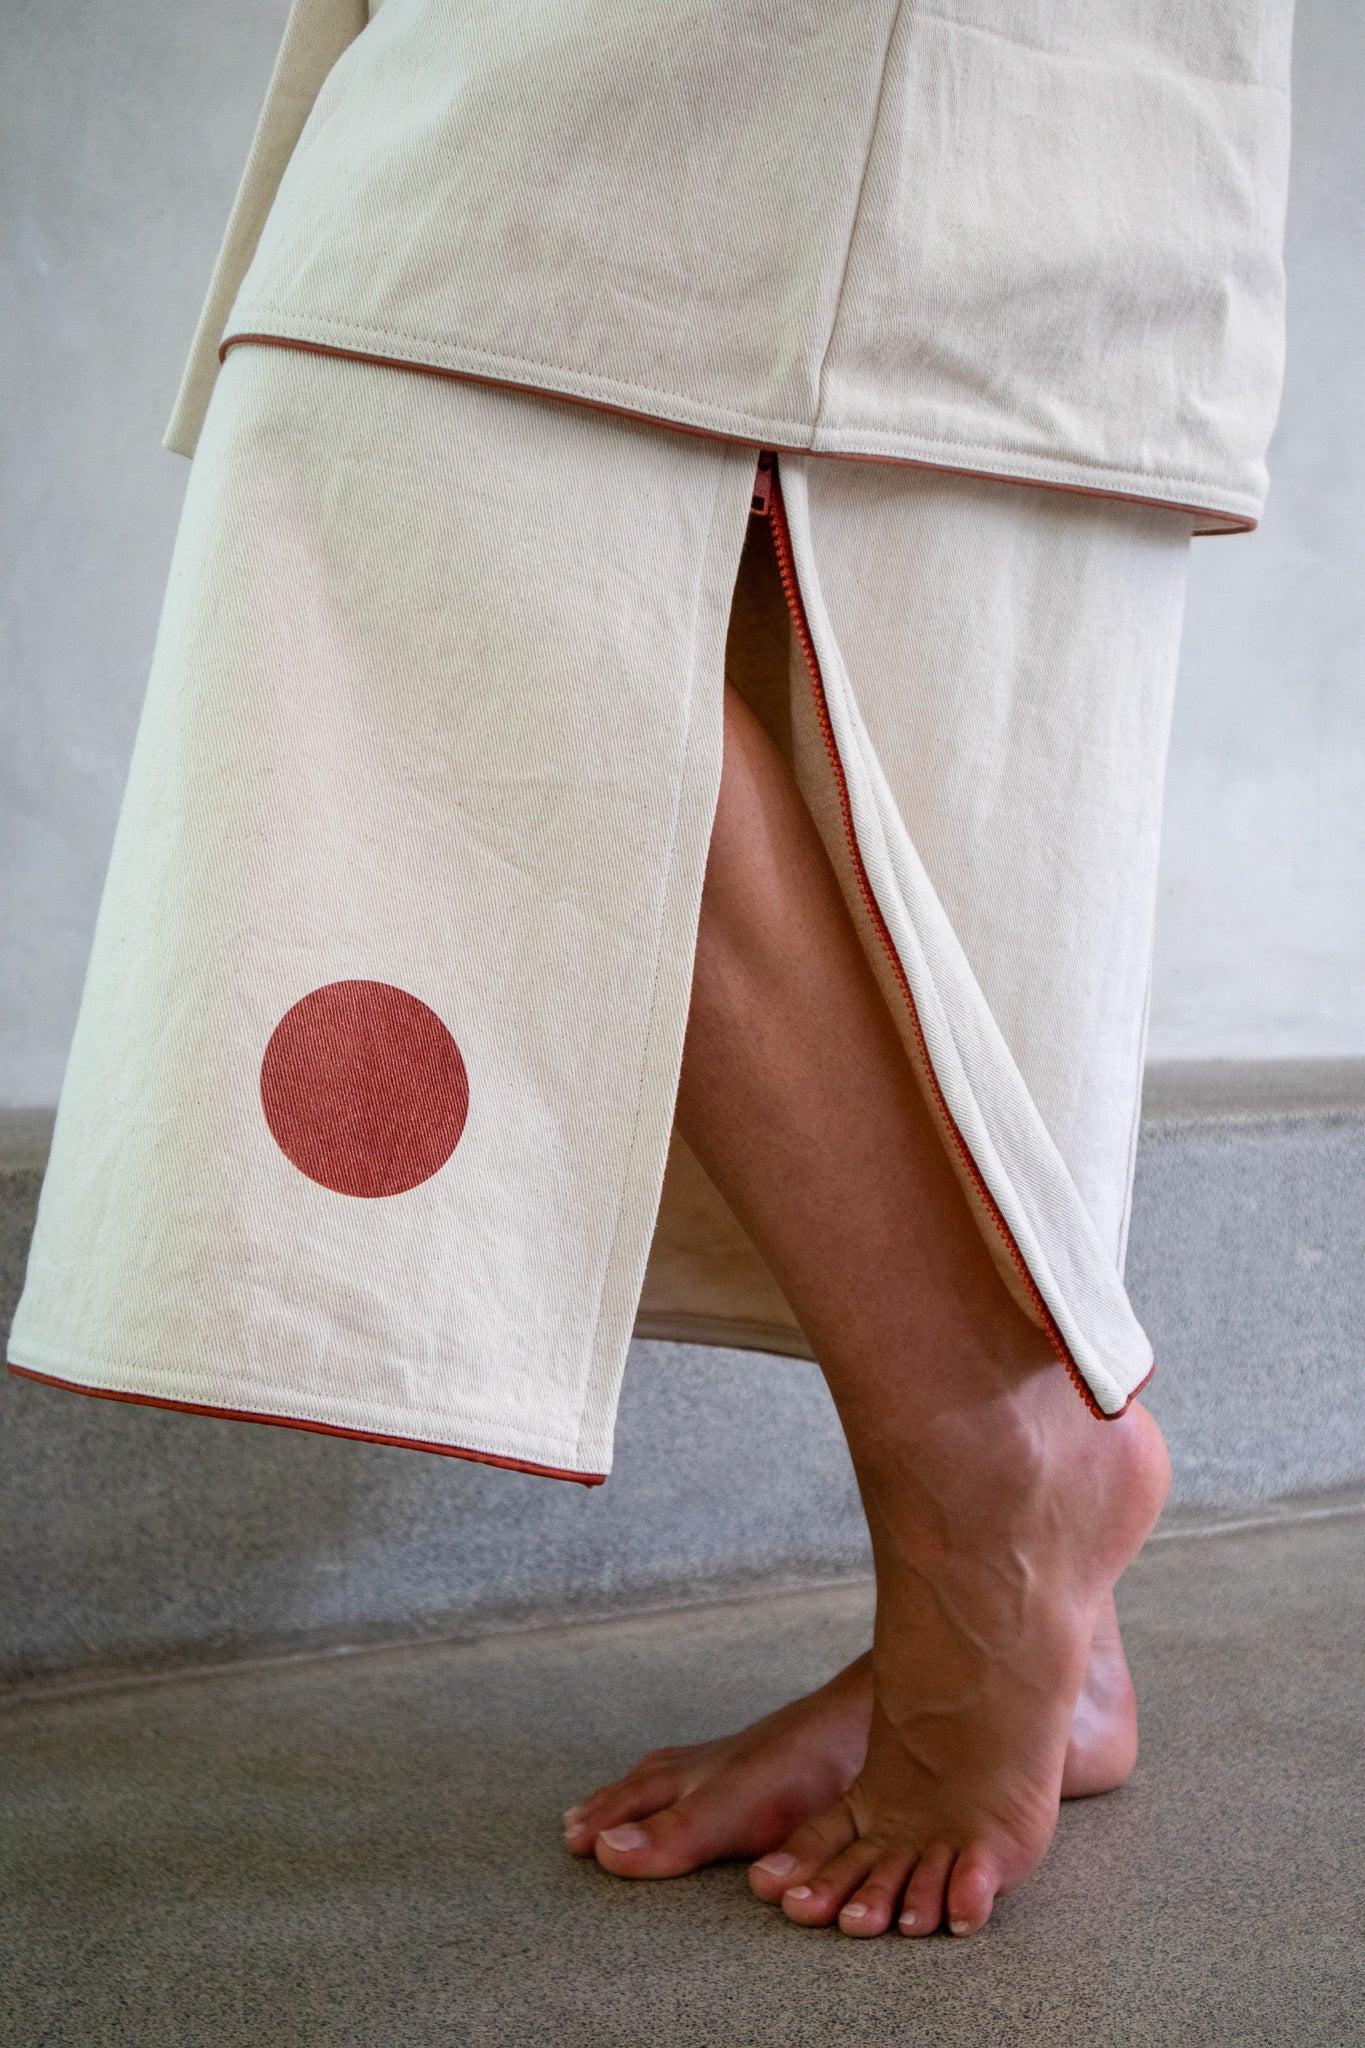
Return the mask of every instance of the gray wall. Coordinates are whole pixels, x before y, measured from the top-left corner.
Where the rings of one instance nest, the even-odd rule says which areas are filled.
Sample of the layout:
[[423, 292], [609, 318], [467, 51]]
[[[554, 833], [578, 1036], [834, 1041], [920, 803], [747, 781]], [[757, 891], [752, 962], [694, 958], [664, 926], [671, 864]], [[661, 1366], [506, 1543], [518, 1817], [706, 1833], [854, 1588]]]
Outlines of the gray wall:
[[[9, 0], [0, 91], [4, 245], [3, 394], [3, 752], [0, 824], [6, 908], [0, 958], [0, 1105], [52, 1102], [58, 1090], [138, 711], [186, 467], [158, 444], [286, 12], [284, 0], [151, 0], [132, 8], [105, 0]], [[1171, 777], [1151, 1048], [1156, 1057], [1365, 1053], [1365, 690], [1365, 381], [1356, 347], [1365, 316], [1365, 134], [1356, 98], [1365, 67], [1365, 13], [1356, 0], [1301, 0], [1296, 61], [1297, 122], [1290, 233], [1291, 363], [1267, 520], [1255, 537], [1197, 542]]]
[[1270, 455], [1272, 486], [1265, 522], [1255, 536], [1197, 542], [1169, 778], [1151, 1046], [1153, 1057], [1313, 1055], [1365, 1051], [1365, 349], [1365, 130], [1359, 89], [1365, 76], [1365, 9], [1358, 0], [1299, 0], [1294, 61], [1294, 135], [1288, 232], [1289, 365], [1281, 417]]

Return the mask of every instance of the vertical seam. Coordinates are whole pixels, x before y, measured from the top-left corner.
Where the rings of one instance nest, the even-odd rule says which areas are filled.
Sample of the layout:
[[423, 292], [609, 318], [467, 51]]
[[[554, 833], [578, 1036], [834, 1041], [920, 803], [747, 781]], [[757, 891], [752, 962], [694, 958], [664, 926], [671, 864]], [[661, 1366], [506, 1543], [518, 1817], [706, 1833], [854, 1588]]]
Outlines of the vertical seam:
[[880, 129], [891, 52], [896, 40], [904, 8], [904, 0], [897, 0], [883, 56], [876, 98], [846, 244], [829, 330], [817, 374], [812, 436], [817, 438], [824, 416], [826, 371], [843, 306], [855, 238], [862, 215], [864, 195], [874, 148]]

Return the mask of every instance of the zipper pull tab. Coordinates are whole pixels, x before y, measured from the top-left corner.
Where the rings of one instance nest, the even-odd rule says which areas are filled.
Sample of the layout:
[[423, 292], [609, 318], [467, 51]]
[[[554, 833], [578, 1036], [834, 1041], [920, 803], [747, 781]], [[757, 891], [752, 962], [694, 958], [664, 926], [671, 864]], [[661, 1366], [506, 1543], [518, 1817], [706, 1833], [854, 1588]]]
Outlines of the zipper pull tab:
[[751, 514], [755, 516], [768, 516], [775, 473], [775, 451], [765, 449], [759, 452], [751, 502]]

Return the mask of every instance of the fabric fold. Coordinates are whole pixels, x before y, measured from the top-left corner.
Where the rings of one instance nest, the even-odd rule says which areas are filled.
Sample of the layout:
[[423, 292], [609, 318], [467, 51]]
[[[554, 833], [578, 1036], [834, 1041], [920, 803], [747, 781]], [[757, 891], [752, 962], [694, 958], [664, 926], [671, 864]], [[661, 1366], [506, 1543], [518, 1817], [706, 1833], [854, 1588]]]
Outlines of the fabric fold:
[[[807, 718], [795, 749], [803, 784], [891, 1007], [1001, 1272], [1032, 1317], [1050, 1329], [1059, 1352], [1101, 1413], [1118, 1414], [1153, 1371], [1152, 1350], [1121, 1283], [1121, 1245], [1106, 1242], [1023, 1077], [914, 844], [914, 813], [892, 792], [867, 729], [824, 598], [820, 552], [812, 534], [806, 462], [782, 464], [781, 506], [814, 663], [815, 731]], [[1154, 876], [1132, 877], [1136, 948], [1150, 935], [1145, 905]], [[1171, 561], [1181, 567], [1189, 526], [1171, 518]], [[1131, 1157], [1111, 1149], [1109, 1171], [1115, 1179], [1131, 1175]], [[883, 574], [896, 560], [895, 538], [888, 532]], [[906, 678], [880, 678], [881, 687], [903, 694]], [[1059, 1014], [1068, 997], [1062, 986], [1055, 991]], [[963, 851], [973, 821], [963, 813]], [[973, 735], [966, 728], [960, 746], [969, 754]]]

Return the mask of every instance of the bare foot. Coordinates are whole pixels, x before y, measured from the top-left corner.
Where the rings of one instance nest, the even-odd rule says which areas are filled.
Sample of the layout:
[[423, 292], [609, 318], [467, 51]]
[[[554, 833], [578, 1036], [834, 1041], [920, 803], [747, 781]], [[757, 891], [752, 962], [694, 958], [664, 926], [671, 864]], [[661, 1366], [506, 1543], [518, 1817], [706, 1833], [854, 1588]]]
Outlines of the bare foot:
[[1122, 1642], [1112, 1589], [1102, 1600], [1093, 1635], [1087, 1672], [1072, 1715], [1061, 1789], [1062, 1799], [1084, 1798], [1108, 1792], [1125, 1783], [1136, 1765], [1138, 1750], [1136, 1697]]
[[[1077, 1791], [1105, 1782], [1105, 1698], [1126, 1693], [1120, 1651], [1096, 1632], [1115, 1584], [1157, 1518], [1170, 1477], [1159, 1429], [1141, 1408], [1107, 1421], [1090, 1414], [1059, 1359], [1060, 1336], [1021, 1314], [987, 1248], [811, 820], [788, 769], [758, 723], [727, 687], [724, 770], [707, 870], [677, 1111], [678, 1126], [768, 1263], [819, 1359], [848, 1443], [870, 1529], [878, 1592], [866, 1754], [853, 1776], [844, 1673], [813, 1710], [800, 1705], [706, 1757], [653, 1758], [632, 1775], [607, 1827], [596, 1808], [576, 1841], [621, 1875], [661, 1875], [719, 1853], [747, 1853], [792, 1810], [827, 1791], [824, 1803], [751, 1866], [752, 1889], [796, 1922], [858, 1935], [978, 1930], [997, 1897], [1026, 1878], [1049, 1847], [1073, 1743]], [[745, 1787], [739, 1815], [722, 1792], [738, 1780]]]
[[652, 1750], [621, 1779], [594, 1792], [564, 1816], [566, 1846], [576, 1855], [596, 1854], [603, 1867], [618, 1875], [652, 1878], [681, 1875], [719, 1859], [761, 1856], [851, 1785], [865, 1759], [872, 1706], [871, 1653], [866, 1654], [820, 1688], [733, 1735], [690, 1746]]
[[750, 1869], [752, 1889], [797, 1922], [863, 1936], [881, 1934], [895, 1921], [906, 1934], [973, 1933], [986, 1923], [996, 1896], [1023, 1882], [1044, 1854], [1054, 1833], [1073, 1718], [1086, 1676], [1098, 1604], [1139, 1547], [1164, 1500], [1170, 1468], [1157, 1425], [1137, 1406], [1122, 1421], [1098, 1423], [1079, 1410], [1065, 1381], [1041, 1375], [1012, 1395], [958, 1412], [946, 1407], [917, 1437], [913, 1464], [891, 1444], [858, 1460], [878, 1567], [879, 1607], [873, 1654], [873, 1705], [866, 1762], [851, 1786]]
[[[685, 1874], [713, 1861], [766, 1855], [813, 1814], [848, 1790], [865, 1762], [872, 1707], [872, 1657], [867, 1651], [821, 1688], [728, 1737], [650, 1752], [620, 1779], [593, 1792], [565, 1815], [565, 1844], [575, 1856], [598, 1855], [603, 1867], [626, 1877], [658, 1878]], [[1130, 1776], [1137, 1756], [1136, 1705], [1111, 1593], [1101, 1603], [1085, 1680], [1073, 1714], [1062, 1783], [1061, 1798], [1086, 1797], [1114, 1789]]]

